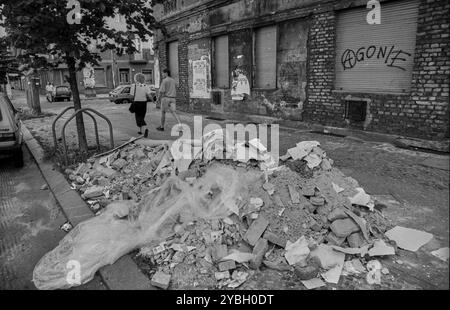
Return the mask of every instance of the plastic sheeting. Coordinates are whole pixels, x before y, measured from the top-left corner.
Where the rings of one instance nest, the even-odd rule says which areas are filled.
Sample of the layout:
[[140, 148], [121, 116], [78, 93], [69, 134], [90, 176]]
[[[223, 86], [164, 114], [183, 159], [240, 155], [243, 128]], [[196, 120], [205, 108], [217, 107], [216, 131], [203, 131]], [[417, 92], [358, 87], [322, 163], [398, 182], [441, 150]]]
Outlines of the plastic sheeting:
[[263, 175], [260, 171], [254, 171], [213, 163], [202, 177], [196, 180], [192, 185], [175, 176], [169, 177], [162, 186], [152, 190], [137, 204], [127, 201], [113, 202], [98, 216], [81, 223], [66, 235], [55, 249], [45, 255], [36, 265], [33, 275], [33, 281], [38, 289], [55, 289], [68, 288], [77, 284], [67, 280], [69, 270], [68, 265], [69, 261], [77, 261], [80, 265], [80, 284], [88, 283], [93, 277], [96, 271], [103, 266], [113, 263], [122, 256], [137, 248], [154, 241], [158, 242], [165, 239], [174, 234], [175, 226], [187, 223], [197, 218], [211, 219], [218, 218], [225, 218], [238, 208], [238, 199], [247, 198], [247, 185], [253, 183]]

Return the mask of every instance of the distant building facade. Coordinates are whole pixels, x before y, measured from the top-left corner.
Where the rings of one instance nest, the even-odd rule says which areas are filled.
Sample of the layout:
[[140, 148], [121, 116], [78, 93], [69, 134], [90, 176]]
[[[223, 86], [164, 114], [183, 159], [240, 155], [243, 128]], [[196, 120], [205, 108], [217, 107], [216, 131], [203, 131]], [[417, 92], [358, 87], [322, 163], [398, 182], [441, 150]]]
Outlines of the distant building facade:
[[[119, 57], [113, 50], [110, 50], [100, 53], [101, 61], [98, 66], [93, 66], [93, 70], [95, 83], [95, 89], [97, 93], [106, 93], [120, 85], [133, 83], [134, 77], [137, 73], [141, 73], [145, 75], [147, 83], [154, 84], [155, 80], [154, 71], [154, 61], [153, 38], [148, 38], [144, 40], [140, 38], [136, 38], [135, 45], [138, 51], [131, 55], [126, 54]], [[41, 71], [41, 83], [44, 92], [46, 83], [51, 81], [55, 86], [62, 85], [69, 85], [64, 76], [68, 76], [68, 70], [66, 65], [60, 65], [59, 67], [51, 70]], [[108, 21], [109, 25], [114, 28], [119, 29], [124, 26], [125, 22], [121, 16], [115, 16], [117, 17]], [[82, 70], [77, 73], [77, 80], [79, 84], [80, 93], [84, 91], [84, 75]]]
[[178, 83], [178, 103], [184, 110], [228, 114], [250, 114], [276, 117], [281, 119], [310, 121], [335, 126], [346, 127], [425, 138], [438, 139], [449, 137], [449, 87], [450, 65], [449, 21], [450, 5], [447, 0], [401, 0], [381, 1], [381, 24], [369, 24], [367, 20], [367, 0], [278, 0], [169, 0], [154, 6], [155, 16], [164, 25], [155, 38], [155, 55], [159, 70], [169, 68]]

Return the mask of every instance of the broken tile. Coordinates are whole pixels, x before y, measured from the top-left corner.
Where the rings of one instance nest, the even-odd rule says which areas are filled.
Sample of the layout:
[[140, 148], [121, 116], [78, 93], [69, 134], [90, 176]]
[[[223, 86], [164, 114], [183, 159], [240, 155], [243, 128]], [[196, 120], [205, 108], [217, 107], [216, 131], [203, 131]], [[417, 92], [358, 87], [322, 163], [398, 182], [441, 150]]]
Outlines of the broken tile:
[[429, 242], [433, 238], [432, 234], [414, 229], [407, 228], [398, 226], [396, 226], [384, 234], [391, 240], [395, 241], [398, 247], [402, 248], [402, 249], [414, 252], [418, 250], [422, 246]]
[[391, 246], [386, 245], [386, 243], [382, 240], [376, 240], [374, 243], [373, 247], [369, 250], [368, 254], [371, 256], [378, 256], [395, 255], [395, 249]]
[[449, 247], [445, 247], [431, 252], [431, 254], [440, 259], [446, 262], [448, 262], [449, 258]]
[[315, 278], [313, 279], [301, 281], [302, 283], [308, 290], [313, 289], [314, 289], [325, 286], [326, 284], [319, 278]]

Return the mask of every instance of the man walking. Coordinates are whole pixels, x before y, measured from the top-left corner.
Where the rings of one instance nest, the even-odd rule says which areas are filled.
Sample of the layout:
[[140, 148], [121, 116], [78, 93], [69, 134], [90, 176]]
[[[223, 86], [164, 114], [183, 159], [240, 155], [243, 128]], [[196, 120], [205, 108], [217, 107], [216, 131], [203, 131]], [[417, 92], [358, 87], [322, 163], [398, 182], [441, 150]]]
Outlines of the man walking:
[[160, 86], [159, 93], [159, 98], [161, 105], [161, 125], [156, 129], [160, 131], [164, 131], [165, 119], [165, 115], [167, 111], [170, 111], [177, 121], [180, 130], [181, 126], [181, 122], [176, 112], [176, 83], [174, 79], [170, 77], [170, 71], [167, 69], [163, 69], [163, 80]]

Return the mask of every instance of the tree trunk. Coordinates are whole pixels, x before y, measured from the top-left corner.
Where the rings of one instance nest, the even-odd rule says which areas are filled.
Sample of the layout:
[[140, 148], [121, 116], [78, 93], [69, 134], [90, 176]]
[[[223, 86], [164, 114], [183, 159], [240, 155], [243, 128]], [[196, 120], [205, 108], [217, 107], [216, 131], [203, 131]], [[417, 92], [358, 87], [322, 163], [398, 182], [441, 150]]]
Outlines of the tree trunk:
[[[71, 57], [67, 57], [66, 60], [68, 66], [70, 79], [69, 81], [73, 98], [74, 105], [75, 111], [81, 110], [81, 103], [78, 88], [78, 84], [76, 74], [75, 59]], [[85, 130], [83, 118], [83, 114], [77, 114], [76, 119], [77, 130], [78, 136], [79, 148], [82, 153], [87, 153], [88, 147]]]
[[41, 114], [40, 99], [39, 89], [40, 85], [40, 78], [34, 73], [33, 73], [28, 76], [27, 77], [27, 104], [29, 108], [30, 108], [33, 115], [37, 115]]

